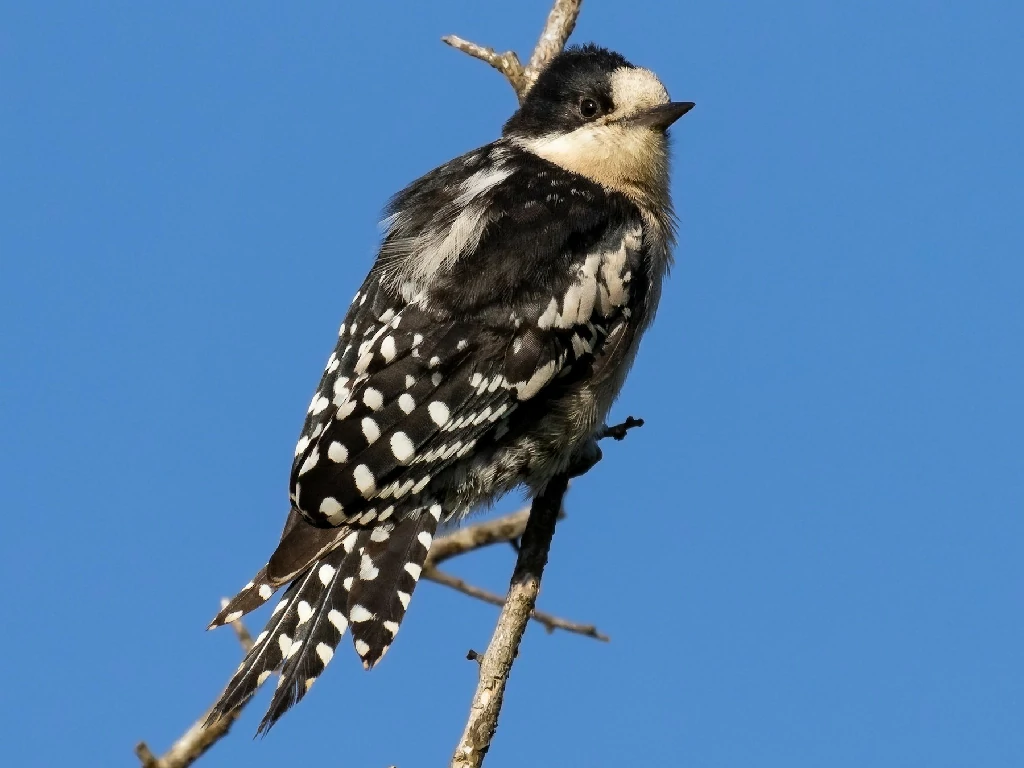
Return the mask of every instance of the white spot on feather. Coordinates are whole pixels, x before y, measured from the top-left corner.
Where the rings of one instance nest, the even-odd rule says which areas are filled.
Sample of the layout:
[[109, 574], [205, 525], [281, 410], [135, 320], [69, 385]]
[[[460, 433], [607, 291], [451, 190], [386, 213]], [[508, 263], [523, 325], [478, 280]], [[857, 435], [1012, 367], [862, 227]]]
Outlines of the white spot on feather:
[[554, 376], [557, 362], [553, 360], [548, 363], [538, 368], [530, 379], [526, 383], [521, 383], [516, 386], [517, 394], [520, 400], [527, 400], [538, 394], [541, 390]]
[[364, 417], [361, 422], [361, 426], [363, 434], [369, 445], [373, 443], [380, 437], [380, 430], [376, 421], [370, 417]]
[[[368, 555], [364, 553], [361, 558], [360, 565], [359, 577], [361, 581], [371, 581], [375, 579], [379, 573], [379, 569], [374, 564], [372, 560]], [[352, 618], [350, 613], [350, 619], [354, 621], [357, 620]]]
[[381, 392], [375, 388], [367, 387], [363, 393], [363, 401], [366, 406], [375, 412], [383, 406], [383, 396]]
[[449, 415], [449, 409], [445, 403], [438, 401], [434, 401], [429, 404], [428, 409], [431, 418], [438, 426], [442, 426], [448, 421]]
[[319, 453], [315, 448], [306, 458], [301, 467], [298, 474], [301, 476], [315, 467], [319, 459]]
[[290, 648], [292, 644], [291, 638], [287, 634], [282, 633], [278, 637], [279, 648], [283, 656], [287, 657]]
[[391, 437], [390, 442], [392, 451], [395, 457], [399, 462], [404, 463], [408, 462], [414, 454], [414, 446], [408, 436], [403, 432], [395, 432]]
[[318, 571], [318, 576], [322, 584], [325, 586], [329, 585], [336, 571], [335, 567], [325, 563], [320, 568]]
[[340, 516], [343, 511], [343, 506], [333, 497], [325, 497], [320, 504], [319, 511], [326, 516], [333, 522]]
[[328, 458], [335, 463], [343, 463], [347, 461], [348, 457], [348, 450], [342, 443], [335, 441], [330, 444], [328, 451]]
[[360, 623], [374, 619], [374, 614], [363, 606], [358, 604], [351, 607], [349, 613], [349, 618], [352, 623]]
[[543, 330], [550, 329], [554, 323], [558, 315], [558, 304], [556, 299], [552, 298], [547, 307], [538, 319], [538, 327]]
[[354, 368], [355, 372], [361, 374], [366, 373], [371, 362], [372, 362], [373, 354], [372, 352], [365, 352], [358, 360]]
[[334, 652], [332, 648], [323, 642], [317, 644], [315, 651], [322, 664], [326, 666], [331, 661]]
[[370, 499], [376, 489], [375, 478], [366, 464], [360, 464], [353, 470], [353, 476], [357, 487], [364, 498]]

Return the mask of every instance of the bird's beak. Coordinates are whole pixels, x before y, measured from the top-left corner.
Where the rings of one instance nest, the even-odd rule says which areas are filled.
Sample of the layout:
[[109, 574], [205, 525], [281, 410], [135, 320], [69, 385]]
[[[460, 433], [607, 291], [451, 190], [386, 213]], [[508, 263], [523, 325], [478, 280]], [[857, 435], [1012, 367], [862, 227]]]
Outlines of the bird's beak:
[[652, 128], [662, 130], [666, 129], [695, 106], [695, 102], [671, 102], [650, 108], [629, 117], [624, 121], [632, 125]]

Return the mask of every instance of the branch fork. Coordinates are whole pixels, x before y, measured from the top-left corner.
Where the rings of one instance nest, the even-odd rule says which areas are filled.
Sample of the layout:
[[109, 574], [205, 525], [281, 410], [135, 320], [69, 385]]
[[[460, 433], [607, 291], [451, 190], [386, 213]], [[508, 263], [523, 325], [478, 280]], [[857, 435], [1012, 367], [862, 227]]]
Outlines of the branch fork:
[[441, 38], [444, 43], [488, 64], [503, 74], [514, 90], [520, 102], [536, 81], [539, 74], [564, 47], [574, 28], [580, 11], [582, 0], [556, 0], [527, 65], [524, 67], [516, 53], [512, 51], [498, 53], [492, 48], [473, 43], [455, 35], [448, 35]]

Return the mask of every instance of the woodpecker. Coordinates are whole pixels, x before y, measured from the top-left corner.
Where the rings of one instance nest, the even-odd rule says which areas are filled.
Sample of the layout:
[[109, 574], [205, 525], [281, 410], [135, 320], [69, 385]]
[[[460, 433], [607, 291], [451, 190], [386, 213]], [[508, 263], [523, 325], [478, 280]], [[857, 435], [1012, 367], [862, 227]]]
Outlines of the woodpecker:
[[565, 50], [545, 68], [496, 141], [442, 165], [404, 188], [389, 203], [379, 255], [349, 308], [303, 424], [290, 475], [290, 509], [280, 541], [268, 562], [213, 620], [211, 627], [227, 624], [269, 600], [278, 588], [288, 585], [265, 627], [215, 705], [214, 717], [243, 704], [274, 671], [281, 676], [259, 732], [265, 732], [303, 696], [327, 665], [347, 629], [365, 669], [373, 667], [393, 643], [436, 531], [518, 487], [534, 495], [553, 477], [596, 452], [596, 440], [637, 352], [639, 340], [653, 319], [674, 245], [675, 220], [669, 192], [668, 128], [695, 104], [672, 101], [657, 75], [604, 48], [590, 44]]

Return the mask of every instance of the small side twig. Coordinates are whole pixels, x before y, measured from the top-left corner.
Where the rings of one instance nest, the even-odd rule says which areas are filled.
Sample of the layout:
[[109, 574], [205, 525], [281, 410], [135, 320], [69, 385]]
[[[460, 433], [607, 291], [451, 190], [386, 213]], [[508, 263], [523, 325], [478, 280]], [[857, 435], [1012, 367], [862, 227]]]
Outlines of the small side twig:
[[[496, 606], [504, 606], [505, 598], [497, 594], [468, 583], [462, 579], [432, 567], [423, 569], [422, 577], [453, 589], [468, 596]], [[610, 638], [598, 630], [595, 625], [578, 623], [538, 610], [534, 610], [530, 618], [543, 626], [549, 633], [557, 630], [561, 630], [593, 638], [607, 643]]]
[[521, 102], [536, 80], [539, 74], [564, 47], [575, 26], [581, 8], [582, 0], [555, 0], [554, 4], [527, 66], [523, 67], [517, 54], [512, 51], [497, 53], [494, 49], [476, 44], [454, 35], [442, 36], [442, 41], [456, 49], [485, 62], [504, 74]]
[[496, 69], [504, 75], [518, 95], [524, 93], [527, 89], [526, 73], [516, 53], [512, 51], [507, 51], [499, 54], [492, 48], [482, 46], [463, 39], [455, 35], [448, 35], [441, 38], [444, 43], [475, 58], [479, 59]]
[[487, 521], [464, 527], [450, 532], [434, 540], [424, 567], [435, 566], [458, 555], [498, 543], [504, 543], [517, 540], [525, 530], [531, 510], [527, 507], [515, 512]]

